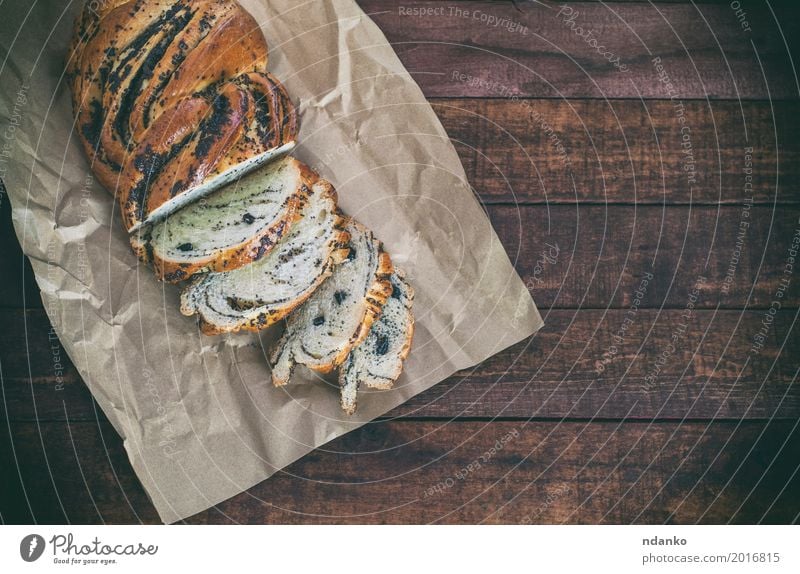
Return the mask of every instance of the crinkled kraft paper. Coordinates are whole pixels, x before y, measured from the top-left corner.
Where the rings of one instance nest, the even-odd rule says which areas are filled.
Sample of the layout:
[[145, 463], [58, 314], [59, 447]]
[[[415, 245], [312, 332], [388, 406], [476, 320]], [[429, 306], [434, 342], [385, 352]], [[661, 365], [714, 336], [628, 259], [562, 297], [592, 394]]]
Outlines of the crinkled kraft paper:
[[64, 0], [5, 0], [0, 21], [0, 46], [5, 64], [0, 75], [0, 173], [12, 204], [14, 226], [25, 253], [30, 257], [47, 312], [62, 343], [99, 405], [122, 437], [133, 467], [165, 523], [183, 519], [245, 490], [319, 446], [375, 418], [445, 378], [533, 334], [542, 324], [538, 311], [468, 185], [458, 156], [434, 113], [377, 26], [351, 1], [248, 0], [242, 3], [258, 20], [270, 46], [269, 69], [281, 79], [300, 109], [302, 126], [295, 155], [321, 172], [337, 186], [343, 210], [363, 221], [382, 239], [396, 264], [405, 269], [415, 290], [416, 334], [404, 373], [392, 391], [361, 392], [356, 416], [341, 413], [337, 388], [300, 367], [289, 387], [273, 389], [265, 356], [274, 332], [211, 337], [200, 334], [195, 320], [179, 314], [179, 288], [157, 282], [150, 270], [139, 265], [130, 249], [111, 196], [95, 182], [74, 133], [69, 94], [64, 82], [64, 58], [78, 4]]

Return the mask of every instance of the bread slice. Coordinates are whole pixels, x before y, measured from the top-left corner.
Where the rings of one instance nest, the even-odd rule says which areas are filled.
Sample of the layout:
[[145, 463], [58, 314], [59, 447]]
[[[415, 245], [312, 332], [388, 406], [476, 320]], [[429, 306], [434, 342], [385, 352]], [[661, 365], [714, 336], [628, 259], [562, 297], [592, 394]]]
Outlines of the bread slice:
[[141, 260], [152, 265], [159, 279], [176, 282], [202, 272], [222, 272], [236, 269], [269, 253], [279, 239], [288, 233], [301, 211], [318, 176], [303, 163], [291, 157], [285, 157], [245, 176], [235, 184], [219, 189], [205, 199], [185, 207], [162, 222], [143, 228], [131, 237], [131, 245]]
[[201, 330], [207, 334], [263, 329], [281, 319], [304, 302], [331, 273], [335, 265], [347, 257], [349, 236], [344, 227], [346, 221], [337, 209], [335, 189], [327, 180], [320, 180], [313, 185], [311, 195], [290, 231], [267, 255], [252, 263], [232, 271], [198, 276], [181, 294], [181, 312], [186, 315], [199, 315]]
[[351, 351], [348, 357], [339, 370], [339, 379], [342, 409], [348, 414], [352, 414], [356, 411], [357, 392], [360, 385], [364, 384], [369, 388], [384, 389], [391, 388], [402, 372], [402, 365], [410, 350], [414, 329], [414, 320], [411, 308], [413, 301], [414, 293], [401, 271], [396, 269], [390, 279], [393, 292], [383, 307], [380, 319], [374, 323], [366, 339]]
[[389, 277], [392, 272], [391, 260], [380, 243], [367, 228], [351, 219], [346, 227], [350, 235], [350, 252], [347, 260], [338, 265], [331, 276], [298, 311], [292, 314], [287, 321], [286, 330], [271, 356], [273, 384], [280, 386], [287, 383], [296, 364], [302, 364], [313, 370], [323, 373], [329, 372], [344, 361], [352, 349], [364, 340], [391, 292]]

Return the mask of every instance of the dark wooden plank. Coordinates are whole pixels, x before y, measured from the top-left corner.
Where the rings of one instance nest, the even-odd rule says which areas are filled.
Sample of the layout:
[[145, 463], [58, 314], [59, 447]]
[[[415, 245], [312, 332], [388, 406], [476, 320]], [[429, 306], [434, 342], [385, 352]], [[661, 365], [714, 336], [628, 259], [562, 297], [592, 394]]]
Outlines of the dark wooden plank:
[[23, 254], [12, 224], [10, 200], [5, 196], [5, 191], [3, 187], [0, 191], [0, 279], [0, 308], [41, 307], [41, 298], [29, 261]]
[[[713, 418], [719, 419], [794, 418], [800, 417], [800, 387], [796, 383], [800, 338], [796, 329], [796, 311], [779, 311], [767, 329], [767, 345], [753, 353], [752, 344], [764, 321], [765, 312], [701, 311], [684, 321], [681, 310], [641, 310], [631, 315], [625, 310], [564, 310], [547, 313], [545, 327], [534, 337], [506, 350], [475, 367], [457, 374], [391, 412], [386, 417], [424, 418], [493, 417], [654, 419]], [[0, 335], [0, 358], [3, 378], [2, 397], [6, 411], [0, 417], [15, 420], [93, 420], [99, 415], [87, 389], [50, 330], [43, 312], [0, 312], [0, 320], [10, 328]], [[677, 326], [686, 323], [671, 352], [668, 347]], [[667, 351], [667, 361], [659, 365], [659, 358]]]
[[[256, 487], [188, 520], [192, 523], [528, 523], [741, 523], [793, 521], [800, 510], [797, 469], [800, 462], [800, 437], [795, 422], [693, 423], [567, 423], [477, 422], [394, 422], [372, 423], [317, 450]], [[3, 466], [7, 486], [0, 495], [0, 510], [6, 522], [81, 523], [157, 522], [157, 517], [131, 472], [120, 441], [107, 424], [20, 423], [12, 424], [13, 456], [5, 427], [0, 433], [3, 459], [17, 462]]]
[[[797, 419], [800, 414], [800, 391], [795, 390], [800, 339], [795, 326], [796, 312], [779, 314], [769, 332], [769, 346], [751, 354], [753, 336], [760, 328], [764, 313], [700, 312], [691, 318], [671, 353], [668, 344], [682, 320], [680, 311], [639, 311], [624, 332], [620, 330], [628, 317], [623, 311], [553, 311], [547, 315], [544, 329], [531, 340], [521, 343], [494, 356], [474, 368], [461, 372], [389, 413], [388, 417], [482, 417], [652, 419], [714, 418], [734, 420], [771, 417]], [[658, 359], [666, 352], [669, 359], [661, 366]]]
[[[641, 302], [644, 307], [684, 308], [693, 289], [699, 282], [700, 296], [693, 304], [699, 308], [760, 308], [771, 306], [785, 278], [789, 283], [782, 293], [782, 307], [795, 307], [800, 299], [800, 282], [791, 280], [793, 268], [784, 274], [793, 240], [799, 228], [800, 211], [796, 208], [740, 207], [710, 207], [608, 206], [583, 204], [572, 206], [488, 206], [487, 212], [507, 252], [541, 308], [626, 308], [631, 302], [643, 276], [651, 272], [654, 278]], [[747, 226], [741, 236], [742, 225]]]
[[[660, 57], [677, 97], [748, 99], [797, 98], [798, 88], [784, 37], [796, 38], [799, 20], [789, 4], [778, 8], [778, 23], [764, 3], [747, 6], [748, 31], [743, 28], [730, 4], [713, 4], [579, 3], [566, 5], [532, 2], [505, 3], [386, 0], [359, 0], [362, 7], [381, 28], [428, 97], [504, 97], [508, 95], [540, 97], [661, 98], [669, 96], [654, 67], [653, 58]], [[579, 33], [587, 35], [589, 30], [607, 55], [603, 55]]]
[[0, 467], [0, 479], [3, 485], [0, 495], [0, 516], [5, 524], [46, 523], [56, 524], [79, 523], [102, 523], [110, 520], [118, 523], [157, 522], [157, 515], [129, 463], [121, 439], [108, 422], [97, 424], [35, 423], [0, 425], [0, 453], [4, 462]]
[[[800, 108], [796, 102], [774, 102], [686, 101], [681, 111], [686, 123], [680, 124], [674, 104], [668, 101], [638, 100], [521, 100], [514, 102], [506, 100], [446, 99], [431, 102], [458, 151], [471, 184], [483, 202], [544, 203], [606, 202], [621, 203], [797, 203], [800, 199], [800, 135], [795, 127]], [[689, 127], [687, 142], [683, 142], [681, 127]]]

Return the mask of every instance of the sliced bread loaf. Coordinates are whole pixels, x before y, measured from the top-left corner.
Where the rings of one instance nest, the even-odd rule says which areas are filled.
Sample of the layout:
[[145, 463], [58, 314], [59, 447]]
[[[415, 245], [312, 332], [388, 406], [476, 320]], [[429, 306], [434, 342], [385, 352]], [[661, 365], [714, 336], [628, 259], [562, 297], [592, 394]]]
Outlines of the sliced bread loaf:
[[243, 177], [235, 184], [216, 191], [206, 198], [188, 206], [155, 225], [143, 228], [131, 237], [131, 244], [141, 260], [152, 265], [158, 278], [175, 283], [200, 272], [220, 272], [236, 269], [267, 254], [282, 236], [288, 233], [301, 211], [318, 176], [297, 159], [285, 157]]
[[350, 252], [347, 259], [336, 267], [331, 276], [300, 309], [288, 318], [285, 332], [271, 356], [273, 384], [279, 386], [287, 383], [296, 364], [302, 364], [318, 372], [327, 373], [344, 361], [352, 348], [363, 342], [391, 291], [389, 276], [392, 272], [391, 260], [380, 243], [367, 228], [351, 219], [346, 228], [350, 235]]
[[357, 392], [360, 385], [364, 384], [369, 388], [384, 389], [391, 388], [402, 372], [402, 364], [409, 352], [414, 330], [414, 319], [411, 311], [414, 293], [400, 270], [395, 270], [391, 277], [392, 293], [383, 307], [380, 319], [374, 323], [365, 341], [354, 348], [339, 370], [342, 409], [348, 414], [352, 414], [356, 411]]
[[256, 20], [241, 6], [232, 0], [106, 0], [87, 2], [77, 21], [66, 69], [76, 121], [76, 133], [100, 182], [118, 198], [125, 229], [136, 232], [143, 224], [152, 224], [291, 149], [297, 133], [297, 114], [283, 86], [266, 71], [269, 50]]
[[268, 254], [254, 262], [232, 271], [198, 276], [181, 294], [181, 312], [186, 315], [199, 314], [201, 330], [207, 334], [263, 329], [281, 319], [304, 302], [331, 273], [335, 265], [346, 258], [349, 236], [344, 228], [345, 222], [336, 205], [336, 192], [327, 180], [320, 180], [312, 186], [312, 191], [296, 222], [292, 226], [290, 231]]

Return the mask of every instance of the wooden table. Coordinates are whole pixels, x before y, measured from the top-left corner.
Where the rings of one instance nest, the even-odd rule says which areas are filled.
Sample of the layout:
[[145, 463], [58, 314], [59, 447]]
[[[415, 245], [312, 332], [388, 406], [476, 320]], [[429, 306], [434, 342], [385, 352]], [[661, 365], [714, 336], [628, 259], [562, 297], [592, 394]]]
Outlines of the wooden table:
[[[527, 523], [788, 523], [800, 517], [800, 390], [797, 384], [800, 350], [796, 324], [800, 297], [800, 261], [787, 268], [800, 225], [799, 83], [789, 55], [796, 61], [800, 20], [792, 2], [776, 5], [742, 2], [740, 14], [728, 3], [575, 3], [566, 8], [527, 2], [361, 0], [428, 97], [457, 148], [472, 183], [518, 271], [530, 287], [547, 323], [540, 334], [442, 383], [380, 419], [316, 451], [269, 480], [186, 522], [307, 523]], [[11, 228], [8, 201], [2, 203], [0, 347], [3, 404], [0, 519], [4, 522], [89, 523], [159, 522], [128, 462], [121, 444], [52, 334], [31, 273]]]

